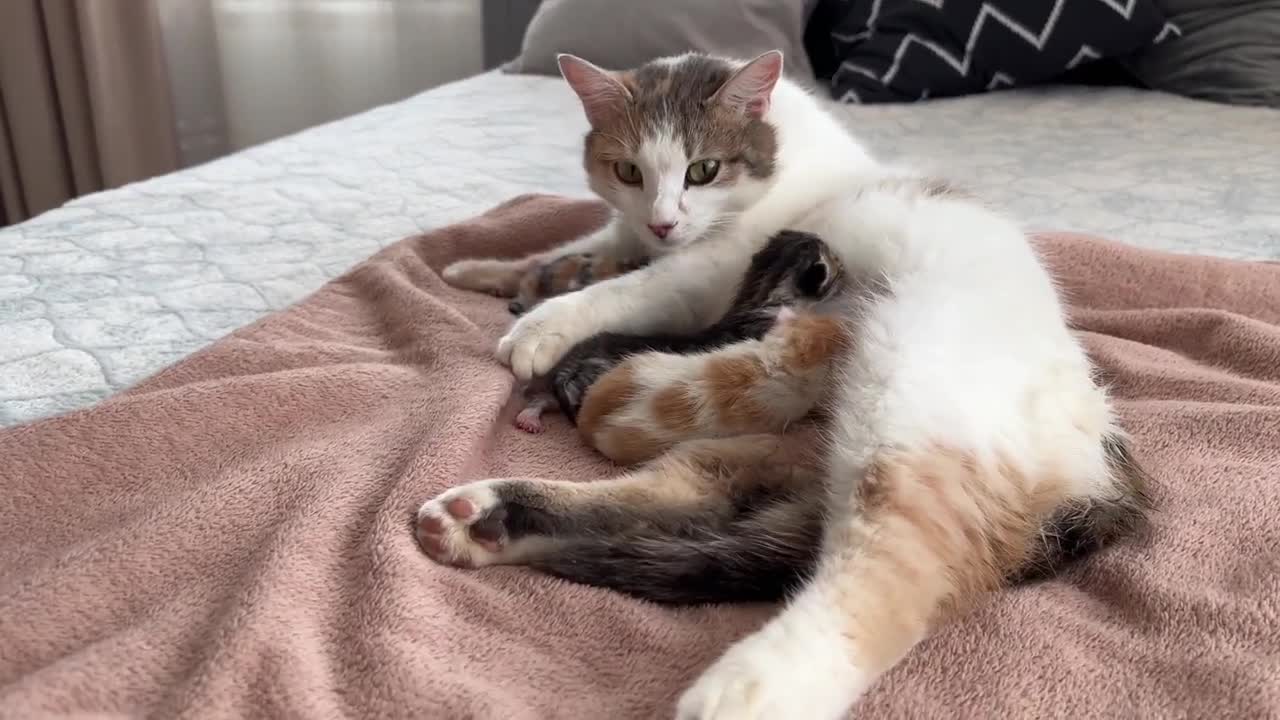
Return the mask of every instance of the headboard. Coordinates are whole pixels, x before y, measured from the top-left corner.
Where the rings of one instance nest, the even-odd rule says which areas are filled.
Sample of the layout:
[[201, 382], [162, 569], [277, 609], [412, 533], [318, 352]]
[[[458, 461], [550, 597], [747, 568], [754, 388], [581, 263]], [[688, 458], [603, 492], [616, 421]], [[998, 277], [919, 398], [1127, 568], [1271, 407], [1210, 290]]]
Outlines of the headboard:
[[542, 0], [483, 0], [482, 13], [484, 52], [484, 65], [486, 70], [494, 68], [519, 54], [525, 30]]

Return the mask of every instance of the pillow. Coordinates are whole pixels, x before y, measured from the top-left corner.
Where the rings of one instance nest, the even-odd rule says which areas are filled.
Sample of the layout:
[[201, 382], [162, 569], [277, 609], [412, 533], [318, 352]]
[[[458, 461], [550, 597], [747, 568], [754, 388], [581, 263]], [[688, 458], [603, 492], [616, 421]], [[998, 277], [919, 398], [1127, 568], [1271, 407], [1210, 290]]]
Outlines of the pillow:
[[881, 0], [823, 0], [839, 7], [839, 12], [824, 6], [822, 16], [833, 18], [830, 32], [839, 64], [831, 77], [832, 93], [838, 99], [863, 103], [918, 100], [929, 97], [954, 96], [1049, 80], [1088, 61], [1126, 55], [1177, 32], [1151, 0], [919, 0], [908, 2]]
[[655, 58], [695, 50], [747, 60], [773, 48], [784, 51], [784, 72], [791, 78], [813, 86], [813, 71], [804, 50], [803, 37], [806, 21], [817, 0], [544, 0], [527, 28], [521, 54], [503, 68], [512, 73], [559, 75], [556, 56], [560, 52], [572, 53], [603, 67], [616, 70], [631, 68]]
[[1275, 0], [1161, 0], [1161, 6], [1181, 30], [1181, 36], [1139, 53], [1127, 63], [1130, 70], [1148, 87], [1214, 101], [1242, 105], [1259, 105], [1280, 108], [1280, 3]]

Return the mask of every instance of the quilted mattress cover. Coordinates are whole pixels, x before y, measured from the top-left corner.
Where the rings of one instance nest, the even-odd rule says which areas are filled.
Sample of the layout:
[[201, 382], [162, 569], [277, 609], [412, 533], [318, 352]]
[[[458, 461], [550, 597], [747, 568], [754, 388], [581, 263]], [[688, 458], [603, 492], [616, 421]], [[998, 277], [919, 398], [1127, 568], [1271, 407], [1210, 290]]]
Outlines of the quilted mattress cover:
[[[0, 427], [74, 409], [124, 388], [232, 330], [301, 298], [361, 259], [401, 237], [462, 219], [511, 196], [530, 191], [586, 195], [579, 145], [586, 124], [571, 92], [558, 79], [491, 72], [167, 176], [84, 197], [18, 226], [0, 229]], [[1280, 113], [1264, 109], [1228, 107], [1132, 89], [1061, 87], [1015, 91], [907, 105], [845, 106], [837, 110], [881, 157], [907, 160], [945, 174], [1024, 217], [1031, 229], [1084, 230], [1145, 247], [1237, 258], [1280, 259]]]

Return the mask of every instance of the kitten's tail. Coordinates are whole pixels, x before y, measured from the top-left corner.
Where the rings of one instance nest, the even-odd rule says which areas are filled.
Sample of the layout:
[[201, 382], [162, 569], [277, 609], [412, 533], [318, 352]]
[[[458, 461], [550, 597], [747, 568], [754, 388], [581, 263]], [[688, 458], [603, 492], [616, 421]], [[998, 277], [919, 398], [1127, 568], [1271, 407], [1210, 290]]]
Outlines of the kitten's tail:
[[573, 539], [554, 554], [531, 562], [534, 568], [573, 582], [608, 588], [655, 602], [669, 604], [696, 604], [730, 602], [770, 602], [782, 599], [804, 581], [816, 563], [821, 539], [821, 522], [817, 503], [800, 498], [782, 497], [766, 503], [718, 527], [693, 522], [676, 533], [666, 534], [656, 531]]

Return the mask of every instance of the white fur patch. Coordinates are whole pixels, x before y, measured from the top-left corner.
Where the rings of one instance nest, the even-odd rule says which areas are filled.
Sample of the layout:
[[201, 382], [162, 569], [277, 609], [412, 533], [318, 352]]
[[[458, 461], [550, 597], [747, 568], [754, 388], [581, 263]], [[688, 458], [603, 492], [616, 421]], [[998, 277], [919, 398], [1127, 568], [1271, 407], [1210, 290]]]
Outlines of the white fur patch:
[[781, 614], [758, 631], [735, 644], [682, 695], [677, 704], [676, 720], [772, 720], [784, 718], [811, 720], [838, 720], [867, 686], [867, 679], [854, 666], [847, 654], [838, 611], [812, 592], [800, 596]]

